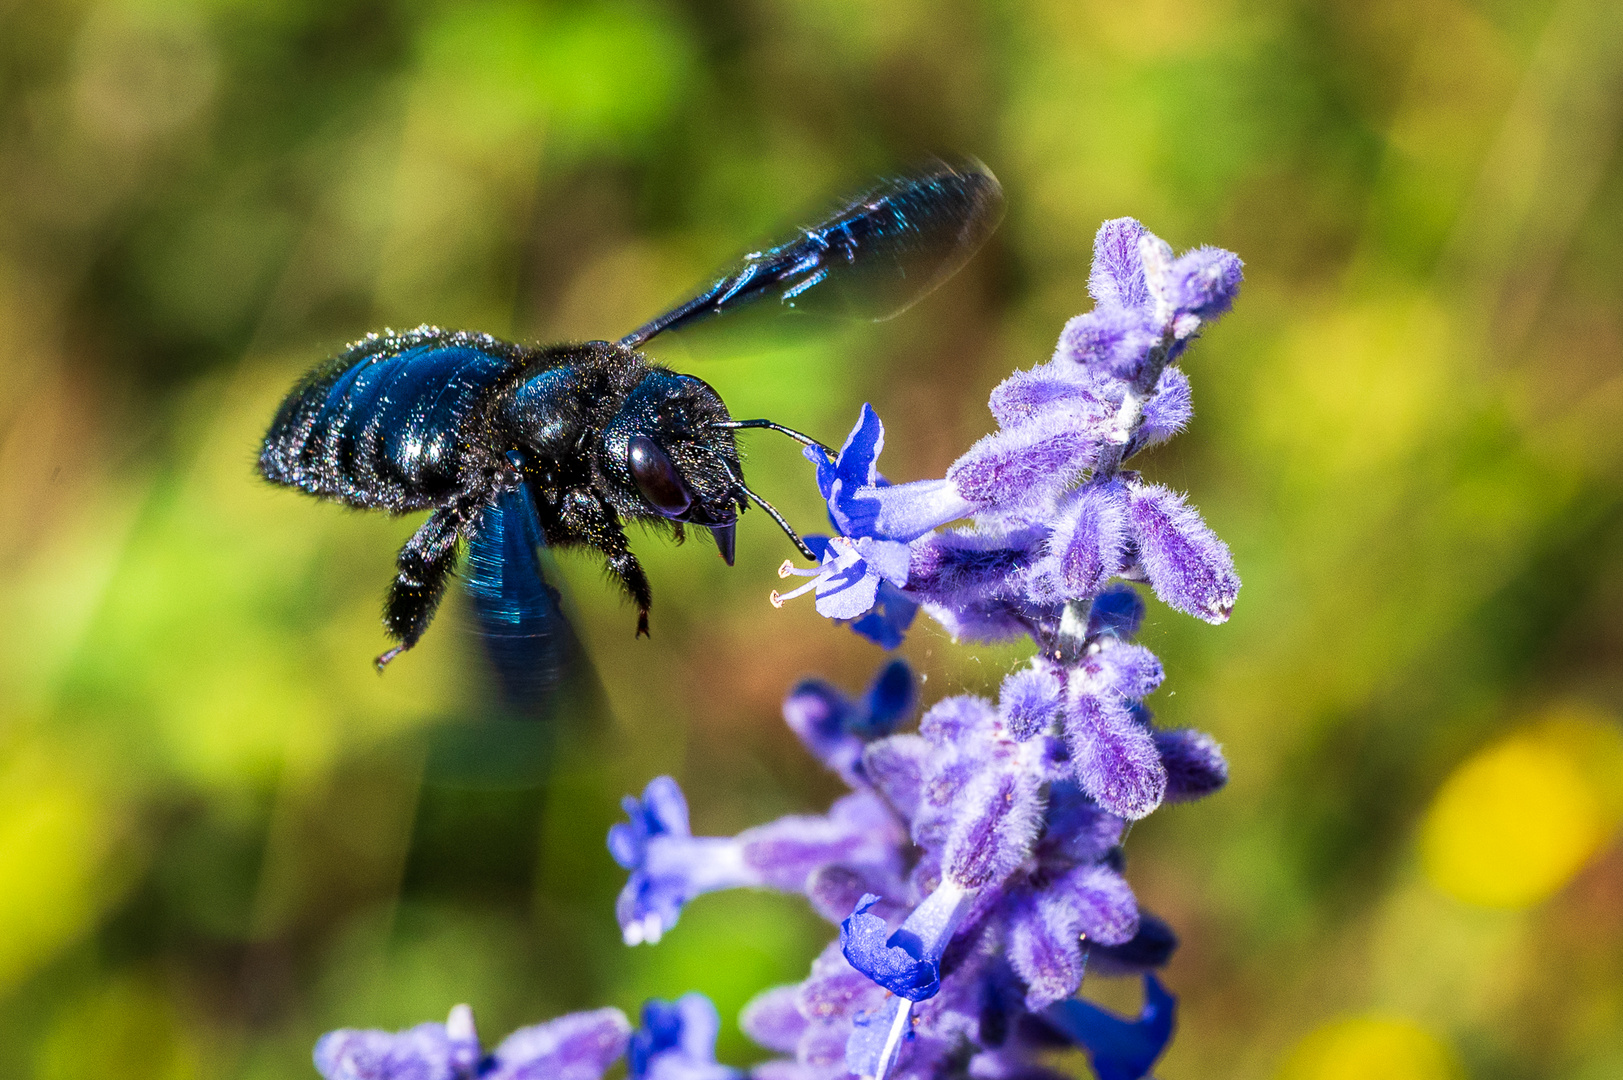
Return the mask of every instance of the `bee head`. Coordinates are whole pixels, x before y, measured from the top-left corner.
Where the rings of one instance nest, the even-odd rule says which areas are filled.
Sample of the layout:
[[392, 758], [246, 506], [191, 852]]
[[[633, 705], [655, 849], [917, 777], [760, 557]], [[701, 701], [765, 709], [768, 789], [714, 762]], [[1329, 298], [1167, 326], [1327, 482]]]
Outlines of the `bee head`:
[[732, 565], [737, 514], [744, 504], [740, 478], [742, 474], [733, 431], [721, 425], [730, 420], [725, 405], [713, 389], [699, 378], [655, 367], [635, 387], [605, 429], [599, 445], [598, 473], [606, 480], [617, 509], [627, 517], [681, 522], [709, 527], [725, 560]]

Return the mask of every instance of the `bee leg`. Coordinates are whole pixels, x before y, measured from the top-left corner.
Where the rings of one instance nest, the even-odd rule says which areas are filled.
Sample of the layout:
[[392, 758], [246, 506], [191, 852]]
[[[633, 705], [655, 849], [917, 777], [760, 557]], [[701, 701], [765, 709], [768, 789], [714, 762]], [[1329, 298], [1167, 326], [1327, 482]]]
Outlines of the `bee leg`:
[[458, 538], [469, 517], [459, 506], [436, 511], [408, 540], [397, 556], [397, 574], [390, 586], [385, 605], [383, 619], [386, 632], [400, 644], [377, 657], [375, 662], [380, 674], [390, 661], [414, 646], [428, 626], [443, 595], [456, 559]]
[[618, 518], [613, 509], [594, 493], [575, 491], [568, 494], [559, 506], [560, 521], [573, 539], [588, 544], [603, 554], [610, 574], [617, 580], [638, 609], [637, 637], [649, 636], [648, 616], [651, 605], [651, 590], [645, 573], [636, 557], [631, 551]]

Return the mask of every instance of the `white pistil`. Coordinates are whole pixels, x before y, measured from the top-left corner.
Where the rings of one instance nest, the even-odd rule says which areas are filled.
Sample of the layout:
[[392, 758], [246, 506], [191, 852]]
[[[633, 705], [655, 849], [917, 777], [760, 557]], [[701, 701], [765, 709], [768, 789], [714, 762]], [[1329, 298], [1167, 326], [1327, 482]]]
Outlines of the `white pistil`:
[[910, 1018], [911, 1000], [897, 997], [897, 1011], [878, 1061], [875, 1075], [864, 1080], [883, 1080], [899, 1048], [900, 1041], [905, 1033]]

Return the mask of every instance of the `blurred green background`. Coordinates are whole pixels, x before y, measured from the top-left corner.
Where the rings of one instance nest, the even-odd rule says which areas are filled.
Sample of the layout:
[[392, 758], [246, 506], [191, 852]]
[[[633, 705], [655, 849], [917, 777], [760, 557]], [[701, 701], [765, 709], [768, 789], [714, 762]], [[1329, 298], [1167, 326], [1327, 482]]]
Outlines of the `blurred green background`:
[[[487, 690], [459, 604], [380, 681], [379, 597], [411, 522], [343, 511], [255, 481], [256, 440], [296, 375], [369, 329], [432, 322], [536, 341], [618, 336], [808, 207], [929, 150], [981, 156], [1005, 183], [1010, 213], [990, 247], [944, 289], [891, 324], [659, 342], [655, 354], [716, 384], [737, 416], [766, 415], [837, 441], [868, 399], [890, 420], [887, 474], [932, 477], [991, 425], [984, 396], [1007, 372], [1045, 359], [1064, 319], [1084, 309], [1091, 236], [1102, 218], [1134, 214], [1177, 247], [1220, 243], [1248, 263], [1240, 306], [1191, 353], [1197, 422], [1143, 467], [1191, 496], [1234, 549], [1246, 586], [1231, 624], [1213, 629], [1155, 606], [1144, 635], [1171, 675], [1152, 703], [1164, 721], [1208, 728], [1228, 747], [1234, 782], [1209, 803], [1161, 812], [1132, 833], [1129, 877], [1185, 938], [1168, 976], [1184, 1007], [1161, 1077], [1338, 1080], [1623, 1076], [1623, 416], [1623, 8], [1614, 0], [1373, 0], [1362, 2], [691, 0], [555, 3], [347, 0], [0, 0], [0, 1076], [309, 1078], [312, 1041], [335, 1025], [406, 1026], [472, 1002], [488, 1037], [565, 1010], [704, 989], [724, 1012], [723, 1057], [752, 1060], [730, 1018], [759, 987], [798, 978], [831, 931], [791, 897], [733, 894], [699, 900], [660, 946], [624, 949], [610, 913], [622, 876], [602, 847], [619, 796], [668, 771], [687, 787], [697, 831], [719, 834], [825, 802], [836, 790], [785, 732], [776, 707], [795, 676], [816, 671], [856, 688], [882, 655], [801, 604], [766, 604], [787, 544], [758, 513], [744, 521], [734, 570], [704, 544], [637, 543], [657, 596], [649, 642], [589, 557], [559, 559], [610, 706], [565, 720], [549, 745], [478, 720]], [[993, 686], [1019, 650], [961, 648], [921, 620], [904, 651], [927, 675], [926, 697]], [[785, 441], [750, 439], [752, 482], [804, 526], [820, 521], [807, 467]], [[1130, 986], [1089, 990], [1131, 1005]]]

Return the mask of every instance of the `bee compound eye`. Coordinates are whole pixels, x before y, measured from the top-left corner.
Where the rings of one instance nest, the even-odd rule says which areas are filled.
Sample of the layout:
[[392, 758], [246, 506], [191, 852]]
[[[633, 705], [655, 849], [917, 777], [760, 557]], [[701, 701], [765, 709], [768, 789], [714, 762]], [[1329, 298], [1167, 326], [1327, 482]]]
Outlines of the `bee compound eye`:
[[629, 466], [632, 477], [640, 493], [659, 513], [670, 518], [677, 518], [687, 512], [693, 502], [693, 497], [674, 465], [656, 442], [648, 436], [631, 437], [629, 445]]

